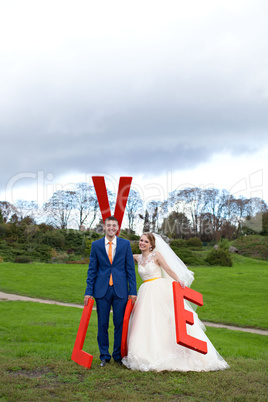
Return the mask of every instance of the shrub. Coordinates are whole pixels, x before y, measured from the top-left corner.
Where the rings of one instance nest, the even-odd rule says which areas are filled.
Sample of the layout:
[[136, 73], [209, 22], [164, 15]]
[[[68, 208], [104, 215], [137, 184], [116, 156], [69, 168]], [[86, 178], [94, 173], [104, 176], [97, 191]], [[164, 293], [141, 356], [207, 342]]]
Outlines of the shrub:
[[229, 248], [229, 243], [228, 239], [221, 239], [221, 240], [218, 244], [220, 248], [221, 249], [228, 250]]
[[175, 247], [185, 247], [186, 245], [186, 240], [182, 239], [174, 239], [176, 240], [172, 240], [170, 243], [170, 246]]
[[39, 229], [42, 233], [44, 233], [48, 231], [53, 231], [56, 229], [51, 225], [49, 225], [45, 223], [42, 223], [38, 225]]
[[89, 237], [90, 237], [95, 240], [99, 239], [100, 238], [104, 236], [98, 233], [93, 231], [89, 231]]
[[32, 262], [32, 258], [30, 256], [24, 255], [19, 255], [21, 256], [17, 256], [15, 260], [16, 263], [30, 263]]
[[181, 239], [177, 239], [173, 240], [170, 242], [170, 246], [177, 247], [188, 247], [194, 249], [201, 249], [203, 244], [201, 240], [197, 237], [192, 237], [187, 240]]
[[56, 231], [48, 231], [44, 233], [43, 237], [41, 242], [46, 245], [50, 246], [57, 249], [63, 249], [65, 244], [65, 239], [63, 234], [58, 231], [54, 230]]
[[124, 229], [120, 231], [120, 237], [124, 239], [126, 239], [132, 241], [139, 240], [140, 236], [136, 235], [134, 231], [131, 230], [131, 231]]
[[13, 249], [9, 246], [7, 242], [3, 240], [2, 242], [0, 239], [0, 247], [1, 257], [4, 258], [5, 261], [14, 262], [15, 260], [15, 255]]
[[84, 255], [87, 257], [89, 257], [91, 252], [91, 250], [92, 242], [96, 240], [92, 239], [85, 239], [84, 251]]
[[231, 256], [227, 250], [223, 249], [220, 249], [216, 250], [214, 249], [210, 251], [205, 260], [207, 262], [211, 265], [216, 266], [232, 266], [232, 261]]
[[51, 247], [43, 244], [39, 245], [39, 244], [34, 243], [30, 246], [32, 247], [27, 247], [27, 254], [28, 254], [35, 259], [35, 261], [47, 262], [51, 262]]
[[4, 224], [0, 224], [0, 237], [2, 238], [6, 236], [6, 225]]
[[199, 237], [191, 237], [193, 238], [189, 238], [186, 242], [186, 246], [190, 248], [194, 248], [201, 249], [203, 244]]
[[20, 247], [19, 243], [15, 242], [14, 239], [10, 238], [7, 238], [6, 241], [10, 248], [15, 249], [21, 248]]
[[50, 250], [50, 253], [49, 253], [53, 261], [57, 256], [57, 252], [54, 248]]
[[72, 229], [67, 229], [69, 230], [61, 230], [59, 234], [63, 235], [65, 240], [64, 249], [70, 249], [76, 254], [82, 254], [84, 251], [84, 240], [85, 234], [82, 232], [77, 231]]
[[1, 264], [4, 260], [0, 254], [0, 262]]
[[133, 241], [131, 244], [132, 253], [135, 254], [140, 254], [141, 252], [139, 248], [139, 242], [137, 241]]
[[68, 254], [65, 252], [58, 252], [55, 257], [52, 258], [53, 262], [58, 263], [64, 263], [68, 262]]
[[129, 234], [128, 237], [128, 239], [132, 241], [139, 240], [140, 236], [138, 236], [134, 234]]
[[192, 251], [187, 248], [180, 248], [172, 246], [171, 248], [172, 248], [175, 253], [186, 265], [193, 266], [202, 265], [206, 265], [205, 261], [201, 258], [195, 255]]

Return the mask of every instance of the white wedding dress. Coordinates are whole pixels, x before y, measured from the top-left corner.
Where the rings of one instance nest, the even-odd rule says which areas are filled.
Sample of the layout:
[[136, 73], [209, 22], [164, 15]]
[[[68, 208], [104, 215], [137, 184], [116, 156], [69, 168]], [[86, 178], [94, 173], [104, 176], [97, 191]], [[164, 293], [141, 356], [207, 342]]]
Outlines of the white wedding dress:
[[[225, 360], [221, 357], [207, 337], [204, 332], [205, 327], [198, 318], [196, 314], [189, 303], [185, 300], [185, 308], [194, 313], [194, 325], [187, 325], [187, 333], [194, 337], [207, 342], [208, 349], [208, 353], [205, 355], [180, 345], [176, 344], [176, 338], [172, 281], [167, 278], [163, 278], [163, 271], [160, 267], [154, 260], [156, 252], [152, 252], [144, 263], [140, 258], [138, 266], [138, 273], [145, 282], [140, 286], [137, 299], [129, 322], [128, 339], [128, 355], [122, 359], [122, 363], [127, 367], [134, 370], [147, 371], [161, 371], [165, 370], [174, 371], [205, 371], [222, 370], [229, 367]], [[180, 261], [183, 266], [184, 274], [180, 268], [180, 279], [184, 280], [187, 287], [193, 279], [192, 272]]]

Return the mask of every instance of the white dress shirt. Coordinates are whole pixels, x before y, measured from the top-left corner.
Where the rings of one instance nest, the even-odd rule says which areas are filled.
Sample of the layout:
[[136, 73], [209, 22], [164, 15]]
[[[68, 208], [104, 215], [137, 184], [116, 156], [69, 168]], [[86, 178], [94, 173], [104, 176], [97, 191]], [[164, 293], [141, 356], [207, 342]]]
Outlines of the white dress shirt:
[[[117, 240], [116, 235], [112, 241], [112, 259], [114, 259], [116, 248]], [[105, 237], [105, 246], [107, 254], [108, 256], [109, 244], [109, 239], [108, 241], [107, 237]]]

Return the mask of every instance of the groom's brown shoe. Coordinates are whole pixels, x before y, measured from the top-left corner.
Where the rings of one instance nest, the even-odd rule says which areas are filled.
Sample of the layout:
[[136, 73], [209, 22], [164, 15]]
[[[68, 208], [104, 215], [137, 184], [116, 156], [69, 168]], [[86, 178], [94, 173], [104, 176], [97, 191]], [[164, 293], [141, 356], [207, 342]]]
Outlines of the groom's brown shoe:
[[102, 361], [101, 359], [100, 367], [104, 367], [105, 365], [109, 363], [109, 361], [105, 359], [103, 359]]

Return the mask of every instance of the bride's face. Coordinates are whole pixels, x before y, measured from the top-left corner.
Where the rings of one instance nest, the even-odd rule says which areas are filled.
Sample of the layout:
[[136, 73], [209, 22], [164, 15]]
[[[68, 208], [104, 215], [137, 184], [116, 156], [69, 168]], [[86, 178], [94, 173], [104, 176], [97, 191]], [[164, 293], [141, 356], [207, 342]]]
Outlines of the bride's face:
[[139, 248], [140, 250], [145, 252], [148, 251], [149, 253], [151, 245], [149, 240], [146, 235], [142, 235], [139, 242]]

